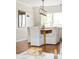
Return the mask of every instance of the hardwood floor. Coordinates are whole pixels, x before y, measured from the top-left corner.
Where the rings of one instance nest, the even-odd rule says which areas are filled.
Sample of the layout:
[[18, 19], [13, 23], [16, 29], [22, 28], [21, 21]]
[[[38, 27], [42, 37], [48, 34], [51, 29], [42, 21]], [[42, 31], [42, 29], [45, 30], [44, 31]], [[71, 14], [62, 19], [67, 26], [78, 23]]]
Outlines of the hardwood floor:
[[59, 44], [55, 45], [45, 45], [40, 47], [42, 48], [44, 52], [53, 53], [54, 53], [54, 49], [56, 49], [58, 54], [59, 50]]
[[22, 41], [16, 42], [16, 53], [18, 54], [27, 50], [29, 46], [27, 40]]
[[[54, 53], [56, 52], [54, 51], [55, 49], [57, 53], [59, 53], [60, 47], [60, 43], [59, 43], [55, 45], [51, 44], [48, 44], [40, 46], [41, 49], [42, 47], [43, 51], [43, 52]], [[33, 47], [37, 47], [35, 46], [31, 46], [27, 41], [23, 41], [21, 42], [17, 42], [16, 45], [16, 53], [20, 53], [27, 50], [28, 48]]]

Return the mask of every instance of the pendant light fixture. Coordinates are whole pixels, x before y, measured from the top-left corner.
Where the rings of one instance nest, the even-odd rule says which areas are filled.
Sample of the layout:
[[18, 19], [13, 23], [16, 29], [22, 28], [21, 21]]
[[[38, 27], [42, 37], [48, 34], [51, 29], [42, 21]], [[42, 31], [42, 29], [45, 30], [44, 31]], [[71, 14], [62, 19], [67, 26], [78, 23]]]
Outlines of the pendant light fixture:
[[41, 15], [46, 16], [47, 11], [44, 9], [44, 0], [42, 0], [42, 6], [40, 6], [40, 13]]

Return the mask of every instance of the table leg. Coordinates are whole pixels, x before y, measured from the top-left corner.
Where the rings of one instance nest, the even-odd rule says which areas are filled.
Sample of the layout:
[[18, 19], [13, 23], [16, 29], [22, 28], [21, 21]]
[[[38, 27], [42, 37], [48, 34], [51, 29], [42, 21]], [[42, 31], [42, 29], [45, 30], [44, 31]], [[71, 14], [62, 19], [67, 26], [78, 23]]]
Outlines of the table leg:
[[44, 30], [44, 44], [46, 44], [46, 32]]
[[44, 50], [46, 53], [46, 32], [44, 30]]

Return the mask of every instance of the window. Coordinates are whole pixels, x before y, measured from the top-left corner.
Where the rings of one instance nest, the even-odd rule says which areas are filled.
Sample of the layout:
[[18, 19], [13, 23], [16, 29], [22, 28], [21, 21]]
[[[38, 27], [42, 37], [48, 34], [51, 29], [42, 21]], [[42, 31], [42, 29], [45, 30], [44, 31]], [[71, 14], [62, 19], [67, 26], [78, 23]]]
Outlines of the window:
[[18, 28], [26, 27], [26, 13], [23, 11], [18, 10]]
[[45, 16], [41, 15], [41, 26], [45, 25], [43, 26], [47, 27], [51, 27], [52, 25], [52, 13], [48, 13], [47, 16]]
[[53, 27], [62, 27], [62, 13], [61, 12], [59, 13], [54, 13], [53, 16]]

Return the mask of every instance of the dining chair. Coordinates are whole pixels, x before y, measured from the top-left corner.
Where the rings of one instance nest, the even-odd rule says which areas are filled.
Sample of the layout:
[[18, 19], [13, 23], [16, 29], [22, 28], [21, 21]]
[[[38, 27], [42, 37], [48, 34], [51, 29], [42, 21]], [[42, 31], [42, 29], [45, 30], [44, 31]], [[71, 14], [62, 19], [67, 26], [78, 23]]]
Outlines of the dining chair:
[[49, 44], [57, 44], [60, 40], [60, 32], [59, 28], [55, 27], [52, 27], [51, 29], [52, 31], [53, 32], [46, 35], [46, 43]]
[[31, 41], [31, 45], [35, 46], [39, 46], [45, 43], [44, 42], [43, 38], [44, 39], [42, 34], [41, 36], [40, 30], [41, 28], [37, 26], [35, 27], [30, 27], [30, 35]]

